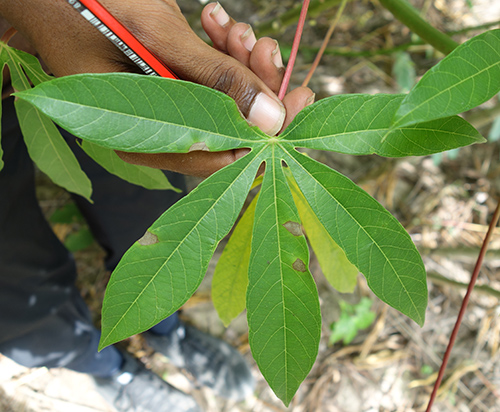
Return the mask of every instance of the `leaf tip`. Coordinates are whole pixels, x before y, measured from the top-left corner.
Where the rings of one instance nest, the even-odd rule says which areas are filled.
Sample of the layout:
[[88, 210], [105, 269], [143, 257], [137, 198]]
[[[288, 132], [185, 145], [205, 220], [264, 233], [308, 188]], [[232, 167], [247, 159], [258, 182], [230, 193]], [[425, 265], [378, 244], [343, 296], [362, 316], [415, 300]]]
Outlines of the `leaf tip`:
[[114, 342], [109, 342], [109, 341], [106, 336], [105, 338], [102, 334], [98, 345], [98, 352], [102, 351], [104, 349], [112, 344]]
[[22, 91], [16, 91], [13, 93], [11, 93], [11, 96], [14, 96], [15, 99], [21, 99], [29, 101], [30, 100], [25, 97], [29, 96], [29, 91], [30, 89]]

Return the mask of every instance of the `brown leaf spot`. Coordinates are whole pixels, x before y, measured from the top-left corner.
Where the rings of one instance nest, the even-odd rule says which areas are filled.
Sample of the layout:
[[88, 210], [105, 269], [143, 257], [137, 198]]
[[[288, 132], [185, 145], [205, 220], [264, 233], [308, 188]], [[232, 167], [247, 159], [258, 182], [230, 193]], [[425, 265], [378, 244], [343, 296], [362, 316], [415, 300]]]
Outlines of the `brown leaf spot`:
[[198, 142], [193, 144], [192, 144], [188, 151], [188, 152], [197, 151], [210, 151], [210, 150], [207, 145], [203, 142]]
[[138, 241], [139, 244], [145, 246], [155, 244], [159, 242], [158, 237], [154, 234], [148, 231], [146, 231], [146, 232]]
[[294, 269], [301, 272], [305, 272], [307, 271], [307, 267], [305, 263], [299, 258], [297, 258], [295, 262], [294, 262], [292, 266], [293, 268]]
[[303, 233], [301, 224], [296, 222], [290, 221], [287, 222], [282, 225], [293, 235], [296, 236], [301, 236]]

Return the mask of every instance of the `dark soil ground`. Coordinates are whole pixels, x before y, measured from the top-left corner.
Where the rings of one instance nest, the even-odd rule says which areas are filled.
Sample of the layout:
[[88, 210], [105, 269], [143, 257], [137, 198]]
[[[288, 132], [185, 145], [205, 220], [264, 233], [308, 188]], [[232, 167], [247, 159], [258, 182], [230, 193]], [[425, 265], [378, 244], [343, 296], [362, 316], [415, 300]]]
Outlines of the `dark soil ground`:
[[[311, 266], [320, 294], [323, 318], [323, 336], [316, 364], [288, 409], [275, 397], [258, 370], [250, 354], [245, 315], [240, 315], [226, 330], [218, 318], [210, 299], [210, 282], [215, 260], [200, 288], [182, 309], [183, 319], [235, 345], [252, 365], [258, 385], [254, 396], [242, 403], [234, 404], [217, 398], [207, 389], [196, 388], [187, 375], [150, 350], [139, 335], [124, 342], [129, 351], [174, 385], [194, 395], [207, 412], [267, 411], [330, 412], [424, 411], [490, 218], [500, 197], [500, 167], [498, 142], [490, 142], [439, 156], [393, 160], [372, 156], [357, 157], [316, 151], [310, 154], [353, 179], [392, 212], [406, 228], [422, 254], [428, 273], [430, 298], [425, 326], [421, 328], [396, 311], [374, 298], [361, 275], [355, 293], [347, 295], [336, 292], [325, 280], [313, 256]], [[434, 411], [500, 411], [500, 232], [497, 228], [479, 277], [478, 285], [467, 310]], [[400, 90], [393, 71], [396, 54], [377, 52], [417, 40], [374, 0], [355, 0], [348, 4], [329, 46], [330, 53], [324, 57], [310, 84], [318, 98], [341, 93], [394, 93]], [[63, 370], [25, 369], [0, 356], [0, 411], [60, 411], [71, 412], [109, 410], [94, 392], [85, 376]], [[500, 2], [493, 0], [467, 0], [412, 0], [413, 4], [439, 29], [453, 31], [500, 20]], [[328, 345], [331, 324], [339, 318], [339, 301], [358, 302], [364, 295], [373, 299], [372, 309], [377, 313], [376, 320], [348, 345]], [[98, 322], [103, 293], [109, 275], [102, 266], [103, 251], [95, 243], [75, 253], [79, 271], [79, 285]], [[289, 10], [297, 1], [227, 0], [222, 4], [234, 18], [264, 28], [263, 23]], [[304, 31], [303, 46], [292, 78], [293, 88], [302, 82], [334, 14], [332, 9], [310, 19]], [[48, 216], [70, 202], [70, 196], [39, 175], [39, 196], [42, 207]], [[498, 99], [494, 99], [466, 116], [485, 136], [489, 135], [492, 120], [500, 115]], [[407, 49], [419, 77], [442, 57], [427, 45], [415, 44]], [[289, 48], [295, 28], [293, 24], [283, 28], [275, 27], [270, 35], [280, 40], [284, 55]], [[180, 2], [194, 29], [200, 30], [198, 18], [202, 5], [194, 0]], [[54, 229], [62, 240], [82, 229], [82, 223], [54, 224]], [[458, 41], [463, 41], [482, 31], [469, 30], [453, 37]]]

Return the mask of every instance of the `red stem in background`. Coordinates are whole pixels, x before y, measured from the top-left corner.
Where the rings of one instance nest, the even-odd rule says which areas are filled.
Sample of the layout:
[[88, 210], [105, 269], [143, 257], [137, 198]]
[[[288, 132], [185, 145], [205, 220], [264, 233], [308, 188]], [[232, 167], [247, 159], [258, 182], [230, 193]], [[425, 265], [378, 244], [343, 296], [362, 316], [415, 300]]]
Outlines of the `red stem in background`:
[[500, 202], [499, 202], [493, 216], [479, 254], [466, 294], [464, 298], [453, 330], [450, 339], [448, 346], [444, 355], [442, 363], [427, 407], [426, 412], [430, 412], [432, 406], [437, 394], [437, 391], [440, 385], [455, 341], [468, 303], [479, 273], [488, 245], [494, 229], [498, 222], [500, 215]]
[[307, 12], [309, 6], [310, 0], [304, 0], [299, 18], [298, 24], [296, 30], [291, 52], [283, 80], [277, 97], [281, 100], [283, 100], [287, 90], [291, 75], [295, 62], [298, 50]]
[[313, 63], [312, 64], [308, 74], [302, 84], [303, 88], [307, 86], [315, 71], [318, 66], [320, 61], [329, 42], [337, 24], [342, 14], [348, 0], [343, 0], [337, 11], [336, 15], [334, 19], [331, 23], [326, 35], [325, 36], [319, 51], [318, 52]]
[[13, 36], [17, 33], [17, 30], [15, 28], [11, 27], [8, 29], [7, 29], [0, 39], [0, 41], [4, 42], [5, 44], [9, 44], [8, 43]]

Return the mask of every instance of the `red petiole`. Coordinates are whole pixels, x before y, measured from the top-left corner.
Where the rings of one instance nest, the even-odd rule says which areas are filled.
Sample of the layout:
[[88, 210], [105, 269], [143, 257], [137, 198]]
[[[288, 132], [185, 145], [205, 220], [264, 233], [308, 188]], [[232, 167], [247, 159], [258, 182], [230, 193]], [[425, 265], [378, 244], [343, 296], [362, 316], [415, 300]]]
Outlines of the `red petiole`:
[[287, 90], [295, 62], [300, 42], [301, 37], [304, 27], [304, 25], [310, 1], [308, 0], [304, 0], [303, 3], [295, 35], [293, 42], [290, 56], [285, 73], [278, 95], [279, 100], [283, 100]]

